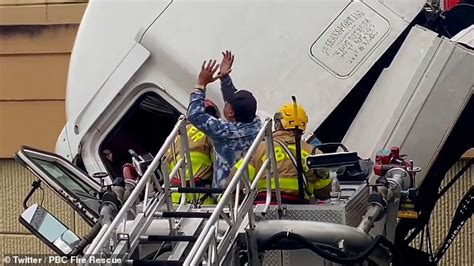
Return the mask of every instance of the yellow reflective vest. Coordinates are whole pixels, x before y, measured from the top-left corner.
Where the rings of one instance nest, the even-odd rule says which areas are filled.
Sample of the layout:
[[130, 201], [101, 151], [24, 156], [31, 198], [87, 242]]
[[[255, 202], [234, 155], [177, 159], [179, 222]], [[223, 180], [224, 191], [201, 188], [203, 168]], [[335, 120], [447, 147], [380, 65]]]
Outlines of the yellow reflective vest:
[[[274, 149], [279, 177], [280, 190], [283, 193], [297, 196], [299, 194], [298, 183], [298, 173], [296, 167], [288, 155], [278, 142], [274, 142]], [[331, 179], [326, 179], [318, 177], [306, 166], [306, 159], [311, 153], [313, 145], [303, 142], [301, 144], [301, 155], [303, 163], [303, 169], [307, 178], [308, 183], [306, 189], [305, 198], [309, 200], [309, 195], [314, 195], [318, 198], [325, 198], [329, 197], [329, 192], [331, 183]], [[266, 159], [266, 145], [263, 141], [256, 151], [249, 164], [249, 175], [251, 180], [255, 179], [256, 174]], [[273, 138], [286, 144], [288, 149], [292, 152], [294, 157], [296, 158], [296, 149], [294, 132], [282, 130], [273, 132]], [[266, 190], [266, 181], [263, 177], [258, 183], [258, 190], [262, 192]], [[238, 170], [241, 166], [243, 161], [241, 160], [234, 166]], [[275, 188], [274, 180], [272, 178], [272, 190], [276, 189]], [[318, 149], [317, 153], [321, 153]]]
[[[201, 131], [191, 124], [187, 124], [186, 128], [187, 132], [189, 146], [193, 172], [193, 176], [202, 180], [209, 180], [211, 184], [213, 171], [212, 166], [212, 156], [213, 148], [211, 139]], [[175, 149], [174, 150], [174, 156], [172, 148], [168, 149], [165, 160], [169, 167], [169, 171], [170, 173], [176, 164], [181, 158], [181, 147], [180, 136], [177, 136], [174, 142]], [[179, 203], [180, 193], [173, 193], [173, 202]], [[190, 181], [190, 175], [189, 171], [186, 171], [186, 181]], [[192, 195], [188, 193], [187, 198], [191, 200]], [[204, 195], [197, 195], [198, 199]]]

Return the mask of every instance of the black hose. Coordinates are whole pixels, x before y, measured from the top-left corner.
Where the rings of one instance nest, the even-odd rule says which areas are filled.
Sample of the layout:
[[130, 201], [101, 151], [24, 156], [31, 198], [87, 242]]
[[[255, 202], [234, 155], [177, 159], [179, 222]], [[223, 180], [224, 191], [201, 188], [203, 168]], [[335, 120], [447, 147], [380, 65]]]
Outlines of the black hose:
[[[470, 159], [464, 167], [457, 173], [455, 175], [442, 190], [438, 193], [436, 201], [438, 201], [458, 180], [470, 167], [473, 163], [474, 159]], [[409, 236], [405, 238], [404, 242], [408, 244], [407, 245], [413, 241], [428, 222], [431, 214], [431, 212], [430, 212], [427, 219], [424, 219], [424, 220], [417, 223], [417, 224]], [[421, 212], [419, 220], [423, 215], [423, 208]]]
[[83, 238], [74, 248], [69, 255], [69, 256], [73, 256], [84, 255], [83, 251], [93, 240], [98, 234], [99, 233], [101, 228], [101, 224], [100, 223], [96, 223], [87, 235], [83, 236]]
[[438, 249], [437, 253], [434, 257], [434, 262], [438, 263], [439, 261], [448, 249], [468, 219], [470, 219], [474, 213], [474, 186], [470, 186], [472, 187], [466, 193], [460, 201], [453, 218], [448, 232], [444, 240]]
[[470, 159], [465, 166], [463, 166], [461, 170], [450, 180], [446, 186], [442, 189], [441, 190], [438, 195], [438, 199], [442, 197], [458, 180], [470, 167], [474, 162], [474, 158], [472, 159]]
[[295, 134], [296, 163], [298, 182], [298, 186], [299, 198], [300, 202], [305, 202], [305, 194], [306, 196], [305, 190], [306, 192], [305, 181], [303, 175], [303, 170], [301, 150], [302, 150], [301, 145], [301, 137], [302, 131], [300, 131], [297, 126]]
[[32, 187], [31, 189], [26, 196], [23, 201], [23, 208], [26, 210], [28, 207], [27, 203], [30, 198], [35, 191], [36, 189], [40, 188], [41, 180], [34, 180], [31, 186]]
[[[259, 245], [259, 252], [263, 251], [269, 248], [273, 244], [278, 241], [282, 239], [286, 239], [293, 240], [299, 242], [308, 249], [312, 251], [319, 256], [329, 261], [341, 264], [350, 264], [359, 263], [367, 260], [368, 258], [378, 246], [382, 244], [386, 247], [392, 252], [394, 259], [398, 259], [397, 252], [394, 245], [389, 240], [384, 237], [380, 235], [376, 237], [371, 245], [359, 255], [350, 257], [345, 253], [334, 247], [332, 247], [331, 252], [338, 254], [336, 255], [332, 254], [327, 251], [328, 245], [321, 247], [320, 244], [316, 244], [305, 238], [300, 235], [290, 232], [281, 232], [276, 234], [271, 237], [261, 245]], [[342, 253], [345, 255], [343, 256], [339, 255]]]

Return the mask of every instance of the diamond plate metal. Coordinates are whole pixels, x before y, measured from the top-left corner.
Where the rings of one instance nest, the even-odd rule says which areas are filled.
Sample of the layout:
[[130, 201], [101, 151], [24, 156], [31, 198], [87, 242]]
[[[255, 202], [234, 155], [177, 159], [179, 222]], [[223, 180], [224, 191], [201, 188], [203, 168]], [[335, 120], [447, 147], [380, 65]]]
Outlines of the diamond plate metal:
[[281, 258], [282, 252], [283, 251], [277, 250], [273, 251], [266, 251], [264, 255], [263, 264], [262, 262], [263, 266], [282, 266], [282, 262]]
[[[357, 226], [366, 210], [368, 205], [368, 189], [364, 183], [355, 187], [357, 188], [347, 201], [332, 205], [287, 205], [286, 215], [281, 219], [292, 220], [315, 221], [343, 224], [354, 226]], [[267, 251], [264, 256], [263, 265], [275, 265], [284, 266], [301, 264], [301, 256], [296, 256], [295, 251]], [[255, 208], [256, 220], [278, 220], [277, 206], [271, 206], [265, 215], [259, 215], [263, 209], [263, 205], [257, 205]], [[315, 256], [315, 260], [322, 259]], [[307, 255], [311, 257], [312, 253]]]

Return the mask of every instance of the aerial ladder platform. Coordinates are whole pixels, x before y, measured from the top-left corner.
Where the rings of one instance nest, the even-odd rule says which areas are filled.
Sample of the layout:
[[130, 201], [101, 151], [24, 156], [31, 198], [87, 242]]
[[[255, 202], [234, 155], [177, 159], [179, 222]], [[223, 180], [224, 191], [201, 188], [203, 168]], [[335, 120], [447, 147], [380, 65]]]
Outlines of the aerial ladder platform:
[[[401, 202], [409, 202], [413, 194], [414, 176], [420, 169], [396, 148], [392, 148], [390, 154], [377, 154], [370, 182], [366, 173], [358, 178], [346, 181], [339, 173], [350, 168], [354, 177], [353, 166], [359, 164], [360, 159], [356, 152], [346, 151], [312, 155], [307, 158], [307, 165], [312, 169], [326, 169], [330, 178], [340, 179], [340, 189], [332, 190], [331, 200], [322, 204], [284, 204], [282, 200], [272, 134], [272, 120], [267, 118], [253, 143], [244, 157], [242, 165], [231, 177], [225, 189], [196, 187], [192, 176], [186, 183], [186, 173], [193, 173], [186, 128], [187, 122], [185, 116], [181, 116], [155, 157], [134, 155], [134, 165], [140, 177], [128, 198], [121, 203], [112, 188], [103, 181], [99, 198], [85, 195], [87, 200], [98, 203], [99, 215], [91, 224], [92, 230], [81, 239], [66, 227], [56, 228], [65, 231], [50, 246], [59, 254], [71, 257], [80, 256], [82, 265], [112, 265], [117, 263], [132, 265], [299, 265], [334, 263], [338, 264], [371, 263], [386, 265], [397, 261], [398, 255], [393, 243], [395, 236], [393, 230], [377, 231], [381, 228], [395, 228]], [[40, 237], [46, 237], [40, 228], [49, 213], [38, 204], [27, 206], [28, 199], [41, 182], [36, 180], [24, 203], [25, 210], [20, 217], [20, 222]], [[266, 156], [254, 179], [249, 178], [249, 163], [261, 143], [266, 145]], [[170, 170], [162, 162], [169, 149], [174, 150], [175, 139], [179, 136], [181, 150], [174, 167]], [[195, 195], [209, 194], [218, 199], [217, 205], [202, 205]], [[256, 203], [259, 182], [265, 180], [265, 203]], [[467, 216], [462, 212], [472, 201], [472, 195], [467, 197], [459, 215], [461, 227]], [[170, 179], [179, 175], [182, 187], [170, 187]], [[179, 204], [173, 204], [171, 193], [182, 193]], [[74, 201], [80, 212], [86, 202]], [[78, 239], [68, 244], [67, 239]], [[19, 158], [26, 155], [18, 153]]]
[[[134, 190], [111, 222], [103, 224], [99, 232], [85, 252], [85, 258], [92, 255], [97, 255], [128, 259], [140, 244], [152, 242], [172, 243], [171, 248], [164, 258], [157, 260], [140, 260], [141, 263], [149, 262], [158, 263], [162, 262], [167, 265], [171, 263], [193, 265], [200, 263], [202, 258], [206, 257], [210, 264], [214, 264], [221, 258], [226, 257], [235, 241], [238, 233], [247, 228], [251, 229], [255, 227], [255, 219], [253, 209], [254, 200], [257, 194], [257, 182], [264, 177], [267, 179], [267, 190], [271, 192], [270, 179], [274, 179], [279, 192], [271, 129], [272, 123], [271, 119], [266, 120], [244, 159], [243, 166], [235, 173], [226, 189], [208, 188], [196, 188], [192, 177], [190, 182], [190, 187], [186, 187], [185, 177], [187, 172], [192, 174], [192, 167], [186, 128], [186, 118], [182, 115], [162, 147], [153, 159], [141, 177]], [[215, 206], [198, 206], [196, 196], [190, 204], [185, 202], [186, 196], [182, 196], [180, 206], [174, 207], [171, 198], [173, 192], [189, 194], [205, 193], [219, 195], [219, 203]], [[180, 136], [181, 157], [170, 172], [162, 175], [162, 181], [158, 181], [156, 173], [161, 171], [167, 167], [160, 167], [162, 160], [168, 149], [172, 149], [176, 136]], [[268, 156], [253, 181], [249, 181], [247, 166], [253, 153], [262, 141], [266, 143]], [[170, 179], [178, 174], [182, 180], [182, 187], [170, 187]], [[140, 195], [149, 195], [153, 188], [157, 188], [152, 197], [144, 197], [144, 201], [137, 205]], [[161, 234], [149, 234], [149, 228], [158, 228]], [[131, 221], [127, 219], [129, 212], [136, 212], [135, 218]], [[268, 193], [266, 208], [270, 207], [271, 193]], [[279, 208], [282, 208], [280, 196], [278, 198]]]
[[[291, 220], [291, 215], [302, 211], [311, 213], [311, 208], [322, 208], [318, 206], [297, 205], [293, 206], [282, 204], [272, 137], [272, 119], [266, 119], [254, 142], [243, 159], [242, 167], [235, 172], [225, 189], [207, 188], [196, 188], [192, 177], [187, 188], [185, 178], [187, 170], [192, 174], [192, 168], [186, 130], [186, 118], [182, 115], [162, 147], [147, 167], [133, 191], [113, 219], [106, 220], [84, 253], [84, 258], [95, 257], [117, 258], [124, 262], [133, 264], [176, 265], [219, 265], [238, 264], [243, 260], [252, 265], [262, 264], [262, 255], [266, 251], [258, 247], [268, 245], [268, 240], [273, 239], [277, 242], [286, 236], [290, 240], [297, 240], [303, 236], [310, 242], [327, 242], [314, 246], [318, 255], [330, 260], [334, 250], [359, 251], [369, 250], [387, 262], [392, 255], [386, 246], [391, 247], [390, 242], [384, 238], [374, 242], [374, 238], [367, 234], [375, 222], [381, 218], [387, 209], [385, 202], [389, 202], [408, 186], [406, 178], [410, 175], [409, 170], [397, 169], [390, 172], [391, 178], [387, 182], [389, 190], [396, 193], [387, 193], [371, 200], [362, 196], [361, 201], [372, 202], [367, 206], [367, 213], [357, 227], [347, 225], [295, 219]], [[186, 195], [182, 196], [179, 206], [173, 206], [170, 195], [174, 192], [189, 194], [206, 193], [216, 195], [219, 200], [216, 206], [199, 206], [195, 196], [190, 203], [186, 203]], [[181, 136], [181, 156], [170, 173], [159, 174], [165, 167], [160, 166], [167, 149], [173, 149], [173, 143], [177, 136]], [[266, 158], [252, 182], [248, 175], [248, 165], [257, 148], [263, 141], [266, 146]], [[272, 246], [263, 260], [263, 264], [273, 264], [274, 250], [294, 249], [287, 246], [288, 242], [283, 241], [280, 245]], [[266, 199], [264, 204], [255, 205], [258, 189], [257, 183], [261, 180], [266, 180]], [[170, 179], [178, 174], [181, 179], [183, 187], [170, 187]], [[361, 189], [350, 189], [366, 196], [368, 192], [364, 183]], [[336, 171], [339, 166], [335, 161], [328, 169]], [[276, 199], [276, 204], [272, 204], [272, 189]], [[374, 252], [379, 247], [373, 243], [381, 244], [382, 248]], [[140, 195], [148, 195], [141, 202]], [[323, 207], [323, 213], [332, 211]], [[326, 164], [331, 158], [322, 159]], [[346, 152], [345, 157], [355, 154]], [[135, 217], [130, 221], [130, 213]], [[138, 169], [141, 162], [136, 161]], [[240, 251], [245, 250], [243, 256]]]

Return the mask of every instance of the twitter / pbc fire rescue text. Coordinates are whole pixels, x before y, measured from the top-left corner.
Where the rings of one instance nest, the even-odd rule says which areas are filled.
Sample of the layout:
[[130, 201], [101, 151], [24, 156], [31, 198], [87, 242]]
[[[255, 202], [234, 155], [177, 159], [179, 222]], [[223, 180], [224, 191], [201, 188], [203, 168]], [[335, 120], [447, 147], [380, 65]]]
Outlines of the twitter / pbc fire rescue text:
[[4, 256], [2, 260], [4, 264], [16, 265], [35, 264], [83, 264], [87, 263], [96, 264], [118, 264], [122, 263], [122, 259], [118, 258], [104, 258], [92, 256], [86, 258], [78, 257], [55, 256], [51, 256], [27, 255], [7, 255], [9, 256]]

